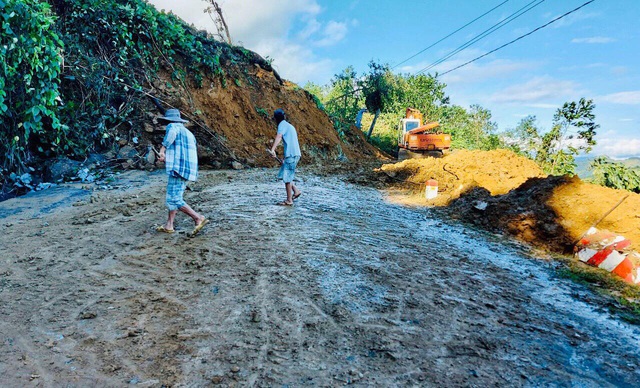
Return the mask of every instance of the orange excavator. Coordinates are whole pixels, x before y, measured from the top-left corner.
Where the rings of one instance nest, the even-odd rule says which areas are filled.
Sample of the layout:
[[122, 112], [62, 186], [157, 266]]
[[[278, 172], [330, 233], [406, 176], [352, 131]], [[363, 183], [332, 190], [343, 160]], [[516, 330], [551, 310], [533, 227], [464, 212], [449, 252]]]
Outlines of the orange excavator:
[[405, 118], [401, 119], [399, 126], [398, 153], [398, 159], [402, 160], [410, 158], [421, 158], [427, 156], [441, 156], [450, 151], [451, 143], [451, 135], [438, 130], [439, 122], [430, 122], [422, 125], [423, 115], [418, 109], [407, 108]]

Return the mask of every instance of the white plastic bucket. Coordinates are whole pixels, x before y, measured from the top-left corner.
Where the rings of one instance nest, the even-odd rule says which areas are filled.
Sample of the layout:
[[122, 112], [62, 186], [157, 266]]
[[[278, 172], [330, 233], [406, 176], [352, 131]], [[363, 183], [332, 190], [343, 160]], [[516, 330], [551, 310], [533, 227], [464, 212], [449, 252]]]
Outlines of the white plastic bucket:
[[425, 198], [428, 199], [432, 199], [437, 197], [438, 191], [438, 182], [435, 180], [431, 179], [426, 182], [425, 187]]

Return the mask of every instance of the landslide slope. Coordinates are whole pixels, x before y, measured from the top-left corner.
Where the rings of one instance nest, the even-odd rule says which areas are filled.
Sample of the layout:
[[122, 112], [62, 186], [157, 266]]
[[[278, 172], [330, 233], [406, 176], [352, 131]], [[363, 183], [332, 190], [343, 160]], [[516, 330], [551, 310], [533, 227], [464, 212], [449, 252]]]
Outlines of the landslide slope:
[[[54, 48], [62, 58], [58, 80], [58, 104], [49, 114], [57, 119], [46, 120], [43, 131], [31, 134], [24, 148], [22, 171], [28, 166], [36, 168], [61, 155], [80, 161], [93, 153], [106, 154], [119, 162], [126, 160], [130, 166], [144, 167], [153, 162], [153, 146], [157, 149], [163, 138], [163, 128], [156, 119], [160, 111], [156, 106], [178, 108], [190, 122], [187, 126], [194, 132], [199, 144], [199, 156], [203, 165], [226, 168], [234, 161], [247, 166], [272, 166], [275, 162], [264, 152], [275, 135], [276, 128], [271, 118], [273, 110], [283, 107], [290, 121], [297, 129], [304, 154], [303, 162], [331, 159], [351, 160], [374, 156], [376, 152], [355, 129], [339, 135], [317, 100], [310, 94], [294, 84], [281, 79], [269, 62], [254, 52], [217, 41], [205, 32], [196, 30], [174, 15], [159, 11], [143, 0], [50, 0], [47, 13], [54, 20], [60, 46]], [[23, 15], [41, 13], [44, 2], [30, 0], [19, 5]], [[14, 18], [8, 21], [15, 30], [19, 31], [21, 21]], [[63, 123], [58, 129], [49, 124], [53, 121]]]

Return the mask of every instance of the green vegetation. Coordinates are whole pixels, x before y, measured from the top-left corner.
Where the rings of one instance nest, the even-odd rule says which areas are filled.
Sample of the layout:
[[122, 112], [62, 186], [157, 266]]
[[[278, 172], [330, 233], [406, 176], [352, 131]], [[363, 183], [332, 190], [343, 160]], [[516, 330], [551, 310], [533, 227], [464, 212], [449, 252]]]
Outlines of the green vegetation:
[[535, 116], [530, 116], [523, 119], [514, 130], [510, 131], [508, 135], [513, 141], [510, 146], [512, 150], [537, 162], [546, 173], [554, 175], [576, 174], [576, 166], [575, 157], [581, 152], [588, 153], [596, 143], [595, 139], [596, 129], [600, 126], [595, 123], [595, 116], [593, 112], [595, 105], [592, 100], [581, 99], [577, 102], [568, 102], [555, 112], [552, 129], [544, 134], [537, 126]]
[[0, 33], [0, 53], [3, 59], [0, 69], [0, 145], [0, 182], [6, 182], [11, 173], [20, 175], [40, 160], [62, 155], [82, 160], [90, 151], [100, 151], [115, 141], [116, 136], [132, 138], [140, 131], [146, 99], [145, 91], [156, 85], [162, 85], [159, 76], [171, 78], [172, 82], [164, 88], [201, 87], [206, 75], [220, 78], [222, 85], [227, 84], [220, 58], [232, 61], [265, 61], [252, 52], [215, 41], [204, 32], [196, 31], [172, 14], [159, 12], [144, 0], [0, 0], [0, 15], [2, 22]]
[[636, 193], [640, 193], [640, 174], [637, 172], [621, 163], [612, 162], [603, 157], [599, 157], [591, 161], [590, 168], [593, 172], [593, 182], [600, 185], [617, 189], [621, 189], [631, 191]]
[[256, 112], [260, 115], [266, 119], [269, 119], [270, 117], [269, 113], [266, 109], [262, 108], [256, 107]]
[[439, 81], [434, 75], [398, 75], [391, 72], [388, 66], [370, 62], [368, 73], [358, 74], [353, 67], [348, 67], [333, 78], [327, 86], [312, 84], [305, 85], [305, 89], [317, 97], [335, 124], [337, 131], [341, 133], [354, 124], [358, 111], [365, 107], [374, 117], [371, 123], [364, 130], [372, 143], [388, 153], [394, 154], [397, 149], [397, 127], [400, 119], [405, 117], [406, 108], [419, 109], [424, 115], [426, 121], [438, 121], [443, 131], [452, 134], [454, 148], [482, 149], [489, 150], [503, 145], [496, 132], [497, 125], [491, 121], [491, 112], [479, 106], [473, 106], [468, 110], [462, 107], [451, 104], [445, 93], [446, 84]]
[[368, 72], [359, 75], [352, 67], [348, 67], [333, 78], [326, 87], [308, 83], [304, 88], [316, 96], [332, 119], [339, 134], [343, 134], [355, 122], [358, 112], [364, 107], [374, 116], [366, 128], [362, 128], [372, 144], [392, 155], [397, 151], [398, 123], [404, 116], [407, 108], [417, 109], [423, 113], [426, 122], [439, 121], [442, 132], [452, 134], [452, 148], [487, 150], [499, 148], [508, 148], [537, 162], [545, 172], [552, 175], [575, 174], [576, 166], [575, 157], [582, 152], [588, 153], [596, 143], [595, 137], [598, 126], [595, 122], [594, 101], [583, 98], [575, 102], [566, 102], [554, 115], [552, 128], [545, 132], [537, 128], [535, 115], [522, 120], [515, 129], [502, 134], [498, 133], [490, 111], [478, 105], [472, 105], [468, 109], [451, 103], [445, 92], [446, 85], [438, 80], [437, 75], [399, 75], [392, 73], [388, 66], [370, 62]]
[[0, 31], [0, 55], [3, 59], [1, 63], [0, 86], [0, 154], [5, 156], [0, 167], [0, 173], [12, 171], [15, 166], [23, 166], [29, 162], [31, 151], [46, 152], [50, 150], [69, 149], [66, 141], [69, 128], [60, 122], [56, 110], [60, 97], [59, 76], [63, 62], [60, 54], [65, 47], [54, 29], [56, 19], [52, 16], [48, 3], [31, 0], [0, 0], [2, 27]]

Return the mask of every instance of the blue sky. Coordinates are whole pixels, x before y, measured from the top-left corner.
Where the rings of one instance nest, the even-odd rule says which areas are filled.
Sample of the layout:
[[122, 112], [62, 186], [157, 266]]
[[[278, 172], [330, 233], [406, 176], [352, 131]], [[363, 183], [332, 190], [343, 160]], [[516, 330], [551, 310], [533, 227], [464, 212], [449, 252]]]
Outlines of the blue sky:
[[[532, 9], [495, 32], [428, 71], [442, 73], [494, 49], [535, 29], [589, 1], [587, 0], [507, 0], [389, 1], [373, 0], [331, 1], [309, 0], [220, 0], [233, 41], [274, 60], [274, 65], [283, 77], [303, 86], [308, 80], [323, 85], [349, 65], [361, 73], [366, 71], [368, 62], [373, 60], [391, 65], [399, 73], [416, 73], [442, 58], [471, 39], [529, 4]], [[536, 115], [540, 128], [549, 129], [554, 112], [564, 103], [584, 97], [593, 99], [596, 105], [596, 120], [601, 126], [596, 137], [598, 144], [593, 153], [619, 157], [640, 155], [640, 0], [597, 0], [578, 11], [490, 55], [441, 77], [452, 103], [466, 107], [478, 104], [490, 110], [501, 131], [512, 128], [526, 115]], [[170, 10], [197, 27], [215, 31], [214, 23], [203, 11], [208, 2], [201, 0], [150, 0], [157, 8]], [[494, 11], [405, 63], [400, 63], [498, 5]]]

